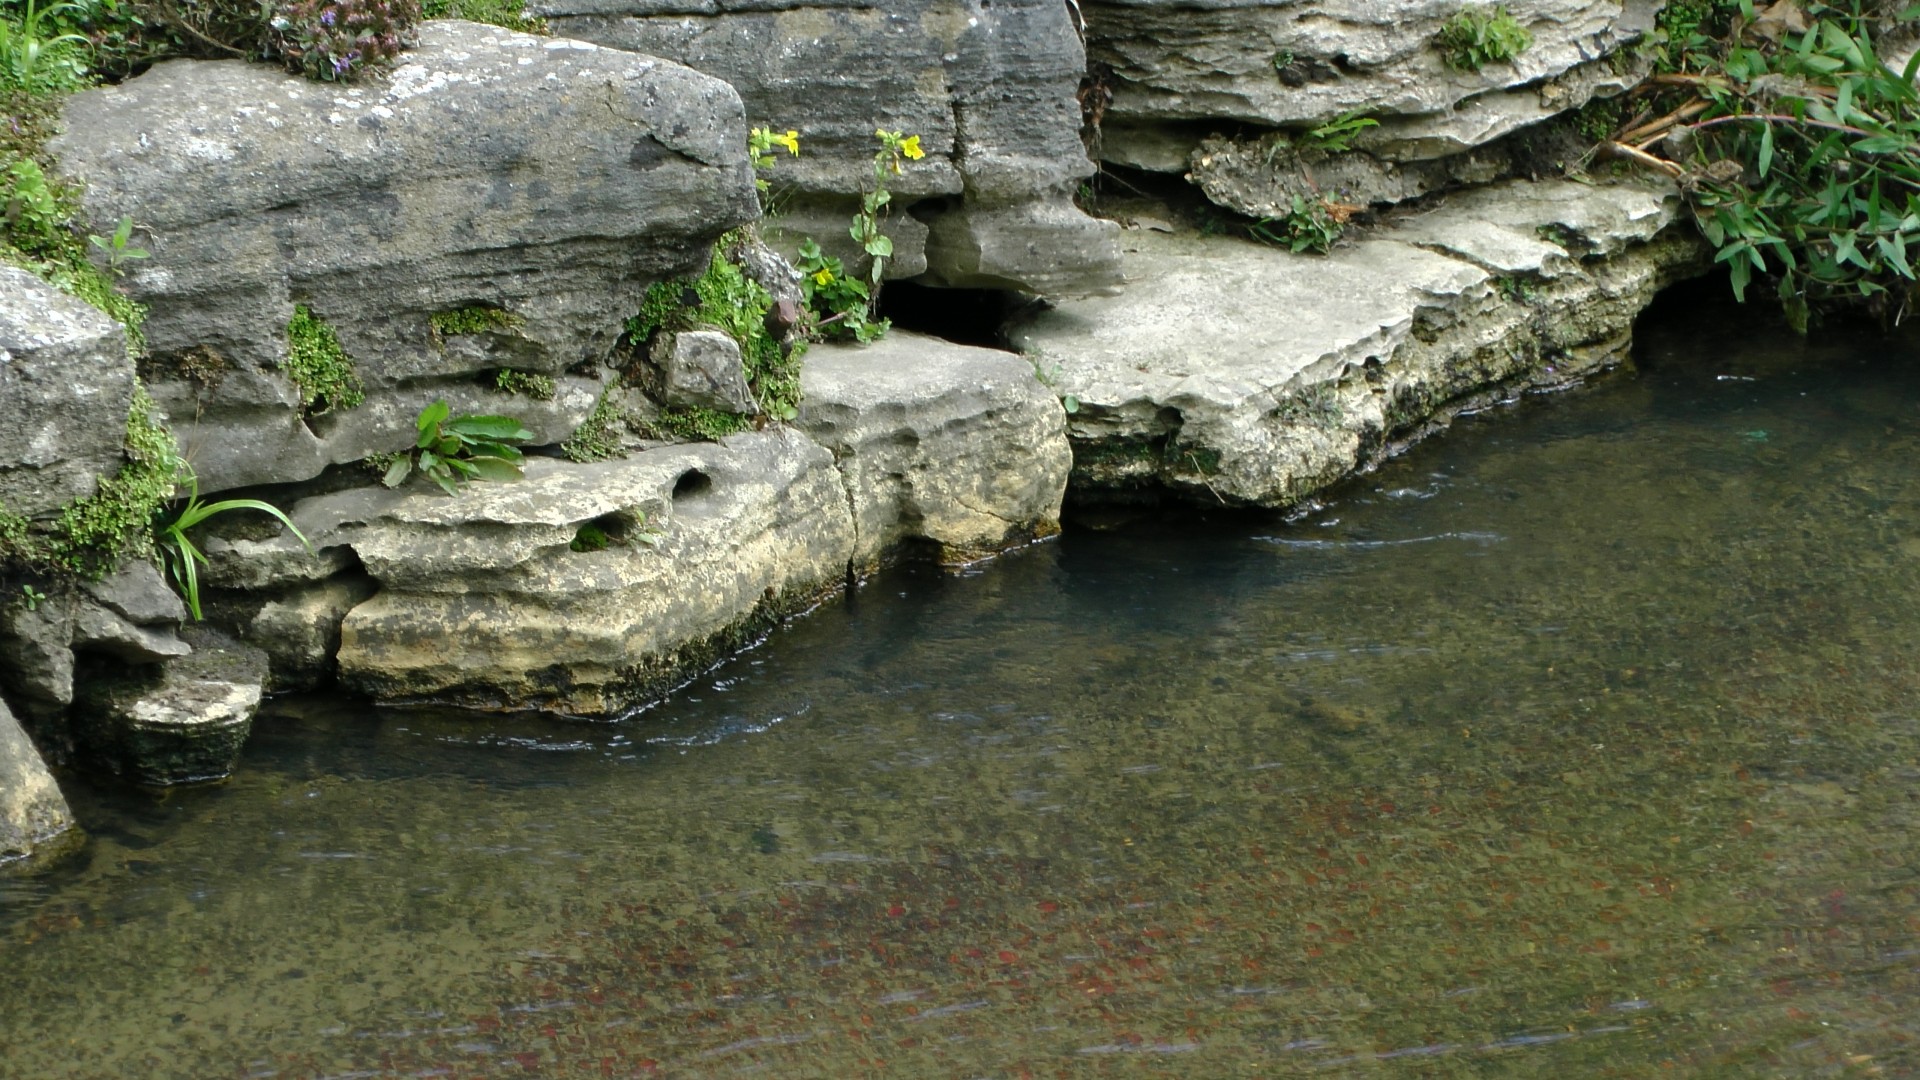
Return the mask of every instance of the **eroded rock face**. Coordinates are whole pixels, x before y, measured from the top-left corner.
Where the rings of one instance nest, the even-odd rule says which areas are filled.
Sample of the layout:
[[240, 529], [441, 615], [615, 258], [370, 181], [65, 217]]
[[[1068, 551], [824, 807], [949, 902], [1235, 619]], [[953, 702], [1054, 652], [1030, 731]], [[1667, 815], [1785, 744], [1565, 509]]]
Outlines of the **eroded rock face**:
[[897, 330], [871, 346], [817, 348], [808, 355], [798, 427], [833, 454], [846, 487], [856, 532], [854, 559], [867, 566], [909, 538], [934, 541], [947, 561], [967, 561], [1003, 547], [1013, 538], [1053, 530], [1072, 460], [1064, 439], [1062, 406], [1037, 381], [1030, 363], [1003, 352], [956, 345]]
[[1319, 0], [1307, 4], [1277, 0], [1085, 0], [1089, 58], [1107, 77], [1113, 98], [1106, 114], [1121, 125], [1182, 121], [1234, 121], [1300, 130], [1357, 112], [1380, 120], [1354, 143], [1388, 161], [1416, 161], [1459, 153], [1638, 81], [1639, 73], [1613, 56], [1650, 29], [1659, 4], [1644, 0], [1521, 0], [1502, 5], [1532, 34], [1532, 44], [1510, 62], [1492, 62], [1470, 72], [1448, 65], [1434, 41], [1444, 23], [1467, 5], [1411, 0]]
[[1093, 170], [1078, 137], [1080, 114], [1075, 95], [1084, 71], [1084, 52], [1068, 5], [1055, 0], [893, 0], [889, 3], [783, 0], [745, 4], [647, 0], [537, 0], [531, 5], [558, 33], [676, 60], [725, 80], [739, 90], [753, 124], [800, 131], [803, 150], [798, 158], [781, 153], [769, 176], [781, 202], [783, 236], [813, 235], [831, 254], [853, 255], [845, 224], [870, 176], [876, 127], [920, 135], [928, 156], [888, 181], [897, 198], [887, 231], [896, 245], [892, 273], [957, 286], [1012, 288], [1056, 296], [1107, 291], [1119, 284], [1113, 229], [1072, 206], [1073, 188]]
[[469, 485], [453, 498], [421, 483], [396, 491], [362, 488], [307, 499], [293, 507], [293, 519], [321, 552], [316, 560], [290, 539], [208, 539], [212, 581], [244, 584], [278, 598], [241, 619], [249, 636], [273, 635], [299, 644], [274, 656], [297, 677], [320, 666], [312, 648], [337, 626], [339, 678], [348, 686], [387, 700], [435, 700], [482, 708], [539, 708], [578, 714], [610, 714], [651, 699], [910, 541], [923, 541], [959, 560], [1056, 530], [1069, 461], [1061, 406], [1020, 358], [898, 332], [874, 347], [816, 346], [803, 378], [806, 404], [797, 427], [744, 433], [720, 442], [659, 446], [626, 459], [587, 464], [533, 458], [522, 483]]
[[0, 700], [0, 864], [33, 855], [55, 845], [59, 838], [75, 826], [64, 797], [35, 747], [4, 703]]
[[191, 633], [192, 653], [163, 663], [93, 670], [79, 685], [74, 721], [83, 754], [97, 766], [140, 785], [163, 786], [219, 780], [231, 773], [260, 702], [269, 667], [266, 653], [201, 629]]
[[1660, 287], [1704, 265], [1701, 243], [1688, 227], [1671, 228], [1680, 205], [1672, 188], [1515, 182], [1464, 192], [1324, 257], [1295, 254], [1231, 238], [1129, 233], [1129, 267], [1139, 279], [1123, 301], [1092, 299], [1063, 304], [1013, 327], [1012, 339], [1081, 403], [1071, 420], [1076, 482], [1090, 492], [1168, 488], [1200, 499], [1264, 506], [1290, 506], [1419, 432], [1453, 400], [1505, 385], [1564, 381], [1614, 361], [1629, 343], [1632, 320]]
[[[52, 150], [65, 174], [85, 179], [84, 209], [100, 233], [131, 214], [152, 257], [128, 268], [126, 291], [152, 309], [145, 329], [159, 369], [191, 373], [155, 387], [206, 490], [309, 478], [331, 464], [402, 446], [415, 413], [438, 396], [458, 411], [501, 412], [482, 376], [501, 367], [553, 375], [603, 360], [651, 281], [699, 269], [715, 236], [757, 215], [739, 97], [723, 83], [666, 60], [466, 23], [432, 22], [397, 66], [365, 85], [320, 84], [248, 62], [170, 61], [127, 83], [74, 95]], [[304, 419], [285, 365], [295, 304], [331, 326], [368, 392], [367, 404]], [[563, 378], [553, 402], [516, 401], [514, 410], [543, 443], [560, 441], [594, 406], [593, 380]], [[480, 307], [512, 317], [483, 332], [439, 334], [431, 316]]]
[[93, 494], [98, 476], [113, 474], [122, 464], [127, 418], [135, 385], [134, 371], [120, 326], [87, 303], [55, 289], [24, 270], [0, 262], [0, 512], [32, 517], [45, 514], [73, 499]]

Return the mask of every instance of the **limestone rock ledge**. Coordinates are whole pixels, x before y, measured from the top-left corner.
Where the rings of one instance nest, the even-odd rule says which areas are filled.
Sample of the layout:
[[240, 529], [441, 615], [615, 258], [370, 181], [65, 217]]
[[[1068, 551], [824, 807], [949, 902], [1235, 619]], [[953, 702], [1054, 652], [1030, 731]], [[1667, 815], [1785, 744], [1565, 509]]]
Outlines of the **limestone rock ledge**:
[[1680, 202], [1671, 187], [1516, 181], [1460, 193], [1324, 256], [1300, 255], [1233, 238], [1130, 232], [1125, 258], [1131, 284], [1124, 298], [1075, 300], [1027, 316], [1009, 334], [1060, 392], [1079, 401], [1070, 423], [1076, 492], [1111, 495], [1166, 489], [1210, 502], [1279, 507], [1296, 503], [1420, 434], [1461, 397], [1529, 383], [1562, 383], [1618, 360], [1629, 345], [1632, 321], [1661, 287], [1705, 268], [1704, 243], [1679, 220]]
[[293, 506], [292, 518], [321, 552], [316, 560], [288, 538], [209, 540], [211, 584], [271, 598], [239, 621], [241, 636], [266, 648], [298, 672], [313, 670], [315, 645], [337, 628], [341, 684], [387, 701], [435, 701], [482, 709], [539, 709], [579, 715], [611, 715], [651, 700], [906, 544], [932, 544], [948, 558], [968, 558], [1055, 529], [1070, 461], [1061, 406], [1015, 356], [898, 332], [874, 347], [815, 347], [804, 374], [805, 407], [796, 427], [742, 433], [722, 441], [654, 447], [625, 459], [588, 464], [533, 458], [521, 483], [470, 485], [452, 498], [421, 482], [399, 491], [359, 488], [312, 497]]

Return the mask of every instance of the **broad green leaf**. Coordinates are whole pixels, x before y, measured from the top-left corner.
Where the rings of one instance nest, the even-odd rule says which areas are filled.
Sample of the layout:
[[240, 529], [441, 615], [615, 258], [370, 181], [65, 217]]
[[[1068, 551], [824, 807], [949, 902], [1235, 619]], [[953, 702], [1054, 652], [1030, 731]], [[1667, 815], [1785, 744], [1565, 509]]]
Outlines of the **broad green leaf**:
[[390, 466], [383, 477], [382, 483], [389, 488], [396, 487], [405, 480], [412, 468], [413, 463], [411, 457], [403, 456]]
[[1763, 123], [1761, 129], [1760, 144], [1757, 162], [1758, 175], [1764, 179], [1768, 176], [1774, 151], [1773, 127], [1771, 123]]
[[417, 420], [417, 426], [423, 440], [419, 445], [423, 447], [432, 444], [427, 433], [435, 431], [440, 423], [447, 419], [450, 410], [444, 400], [437, 400], [421, 412]]
[[469, 463], [475, 475], [483, 479], [495, 481], [516, 481], [522, 478], [523, 474], [519, 466], [503, 458], [482, 456], [470, 459]]
[[510, 417], [494, 415], [471, 415], [454, 418], [443, 427], [447, 432], [499, 440], [526, 440], [534, 437], [518, 420]]

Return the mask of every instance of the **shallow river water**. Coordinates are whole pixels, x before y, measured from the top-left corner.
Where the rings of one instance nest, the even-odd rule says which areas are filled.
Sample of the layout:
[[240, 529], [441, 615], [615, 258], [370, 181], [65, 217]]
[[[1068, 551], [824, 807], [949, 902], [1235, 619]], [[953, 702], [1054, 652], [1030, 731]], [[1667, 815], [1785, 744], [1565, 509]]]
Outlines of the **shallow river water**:
[[899, 569], [825, 606], [656, 708], [620, 725], [504, 722], [303, 699], [273, 705], [230, 784], [151, 798], [73, 791], [94, 839], [55, 873], [0, 882], [0, 1075], [8, 1078], [753, 1075], [1599, 1076], [1920, 1075], [1920, 347], [1877, 337], [1805, 342], [1713, 308], [1646, 327], [1639, 371], [1461, 423], [1292, 522], [1178, 510], [1160, 525], [1080, 530], [959, 574]]

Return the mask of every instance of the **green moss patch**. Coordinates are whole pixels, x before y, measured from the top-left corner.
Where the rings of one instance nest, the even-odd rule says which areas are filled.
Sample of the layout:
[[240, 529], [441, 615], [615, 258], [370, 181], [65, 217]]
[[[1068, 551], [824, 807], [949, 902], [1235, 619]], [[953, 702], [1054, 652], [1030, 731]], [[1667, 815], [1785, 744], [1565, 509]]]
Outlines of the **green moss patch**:
[[430, 315], [428, 320], [435, 333], [444, 337], [478, 334], [491, 331], [516, 330], [526, 325], [523, 318], [505, 310], [489, 306], [475, 305]]
[[137, 384], [127, 420], [125, 440], [126, 463], [114, 475], [100, 478], [95, 494], [68, 502], [55, 520], [41, 527], [0, 509], [0, 566], [81, 577], [99, 577], [124, 558], [145, 556], [151, 552], [152, 518], [172, 500], [181, 463], [176, 443], [154, 413], [154, 407], [144, 388]]
[[288, 349], [285, 369], [300, 391], [302, 414], [313, 416], [336, 410], [352, 409], [364, 401], [364, 389], [333, 328], [302, 305], [296, 307], [287, 329]]
[[[628, 337], [636, 349], [644, 349], [654, 333], [706, 327], [723, 331], [740, 345], [746, 377], [765, 415], [787, 421], [796, 416], [800, 395], [800, 374], [804, 345], [798, 342], [788, 350], [766, 329], [765, 320], [773, 298], [723, 254], [739, 239], [734, 233], [720, 239], [704, 273], [692, 281], [673, 280], [658, 282], [649, 289], [637, 314], [626, 322]], [[726, 435], [750, 425], [745, 417], [728, 424], [715, 421], [710, 410], [670, 410], [677, 418], [661, 429], [668, 432], [725, 430]], [[718, 437], [704, 434], [690, 437]]]
[[621, 436], [627, 422], [618, 400], [619, 384], [610, 384], [601, 394], [593, 411], [561, 445], [562, 454], [570, 460], [583, 463], [611, 459], [622, 455]]
[[493, 388], [502, 393], [526, 397], [539, 401], [550, 401], [556, 396], [557, 388], [554, 378], [545, 374], [508, 369], [501, 369], [494, 374]]

